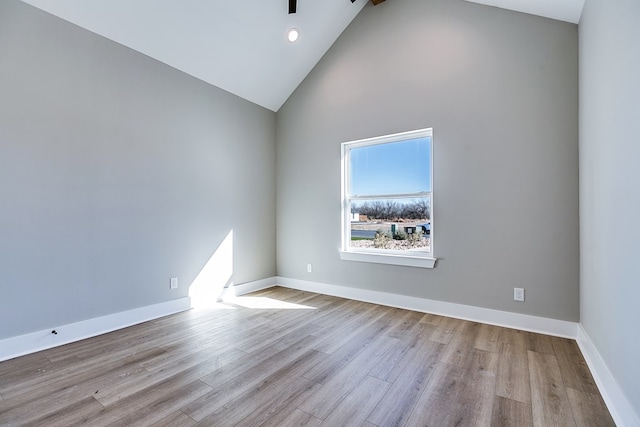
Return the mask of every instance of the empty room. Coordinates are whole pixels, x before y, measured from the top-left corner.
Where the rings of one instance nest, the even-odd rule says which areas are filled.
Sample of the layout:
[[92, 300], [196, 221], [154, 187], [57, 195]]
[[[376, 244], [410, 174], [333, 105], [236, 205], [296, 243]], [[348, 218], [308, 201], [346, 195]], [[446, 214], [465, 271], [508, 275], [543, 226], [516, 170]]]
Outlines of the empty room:
[[640, 160], [640, 3], [636, 0], [55, 0], [0, 0], [0, 426], [518, 426], [640, 426], [640, 309], [640, 263], [633, 258], [639, 241]]

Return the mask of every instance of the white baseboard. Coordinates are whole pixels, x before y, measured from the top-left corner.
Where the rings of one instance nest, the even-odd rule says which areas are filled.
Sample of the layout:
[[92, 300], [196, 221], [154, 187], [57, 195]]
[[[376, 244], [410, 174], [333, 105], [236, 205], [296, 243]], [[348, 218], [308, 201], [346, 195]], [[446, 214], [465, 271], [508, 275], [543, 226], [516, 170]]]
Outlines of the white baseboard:
[[440, 315], [499, 326], [567, 338], [576, 339], [577, 335], [577, 323], [503, 311], [408, 296], [376, 291], [320, 283], [282, 277], [277, 277], [277, 284], [284, 287], [313, 292], [372, 303]]
[[577, 342], [593, 376], [597, 386], [617, 426], [622, 427], [636, 427], [640, 426], [640, 418], [628, 401], [602, 358], [588, 335], [581, 324], [578, 328]]
[[[281, 277], [272, 277], [265, 279], [236, 285], [231, 284], [224, 291], [223, 298], [238, 296], [279, 285], [284, 287], [428, 313], [550, 335], [576, 339], [606, 404], [617, 426], [640, 426], [640, 419], [629, 403], [583, 327], [577, 323], [440, 301], [376, 291], [327, 284]], [[50, 329], [0, 340], [0, 361], [6, 360], [88, 338], [168, 315], [191, 309], [191, 298], [185, 297], [179, 299], [61, 326], [55, 328], [58, 334], [52, 334]]]
[[[285, 287], [384, 305], [446, 316], [545, 334], [576, 339], [578, 331], [576, 323], [496, 310], [389, 293], [279, 277], [272, 277], [256, 281], [236, 285], [232, 284], [225, 289], [222, 298], [230, 298], [279, 285]], [[51, 333], [51, 329], [36, 332], [0, 340], [0, 361], [6, 360], [88, 338], [175, 313], [191, 309], [191, 299], [186, 297], [175, 300], [56, 327], [57, 335]]]
[[240, 284], [235, 284], [231, 283], [229, 286], [224, 289], [221, 299], [223, 300], [243, 295], [260, 290], [266, 289], [275, 286], [276, 282], [276, 277], [272, 277], [264, 279]]
[[186, 297], [161, 303], [147, 306], [60, 326], [54, 327], [57, 334], [53, 334], [51, 329], [49, 329], [0, 340], [0, 361], [2, 361], [92, 337], [154, 319], [190, 309], [191, 305], [190, 298]]
[[[89, 338], [168, 315], [188, 310], [192, 307], [191, 300], [188, 296], [179, 299], [86, 320], [14, 337], [0, 340], [0, 362], [6, 360]], [[276, 278], [272, 277], [266, 279], [235, 285], [231, 283], [224, 291], [223, 296], [238, 296], [275, 286]], [[57, 334], [51, 333], [54, 328]]]

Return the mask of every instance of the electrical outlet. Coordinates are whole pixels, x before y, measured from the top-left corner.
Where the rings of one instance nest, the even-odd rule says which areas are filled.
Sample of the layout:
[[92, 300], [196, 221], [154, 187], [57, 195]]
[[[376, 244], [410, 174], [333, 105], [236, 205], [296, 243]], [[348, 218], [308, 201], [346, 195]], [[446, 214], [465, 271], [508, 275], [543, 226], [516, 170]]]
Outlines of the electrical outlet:
[[307, 272], [310, 273], [312, 272], [312, 264], [307, 264]]
[[525, 292], [524, 288], [514, 288], [514, 300], [517, 301], [524, 302], [525, 298]]
[[171, 277], [170, 282], [170, 289], [177, 289], [178, 287], [178, 278], [176, 277]]

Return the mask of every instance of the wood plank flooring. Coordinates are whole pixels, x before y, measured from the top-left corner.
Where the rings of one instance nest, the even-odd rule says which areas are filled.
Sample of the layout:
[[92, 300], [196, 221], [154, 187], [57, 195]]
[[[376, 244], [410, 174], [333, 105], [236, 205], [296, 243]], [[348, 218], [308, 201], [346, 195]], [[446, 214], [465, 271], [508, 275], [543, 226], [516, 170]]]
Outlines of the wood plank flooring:
[[0, 426], [251, 426], [579, 426], [610, 426], [614, 424], [575, 341], [277, 287], [236, 299], [214, 308], [184, 312], [97, 337], [0, 363]]

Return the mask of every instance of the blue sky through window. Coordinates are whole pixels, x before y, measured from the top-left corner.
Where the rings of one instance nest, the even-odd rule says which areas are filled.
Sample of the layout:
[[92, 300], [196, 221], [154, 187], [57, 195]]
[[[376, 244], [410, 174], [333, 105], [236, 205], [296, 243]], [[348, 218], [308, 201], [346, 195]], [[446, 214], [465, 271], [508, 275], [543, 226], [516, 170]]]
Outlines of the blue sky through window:
[[431, 137], [424, 137], [409, 140], [352, 148], [350, 152], [350, 158], [351, 194], [361, 196], [372, 195], [414, 193], [425, 191], [431, 191]]

